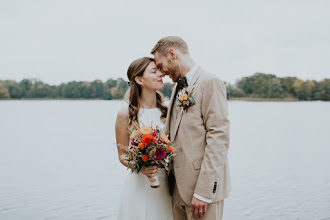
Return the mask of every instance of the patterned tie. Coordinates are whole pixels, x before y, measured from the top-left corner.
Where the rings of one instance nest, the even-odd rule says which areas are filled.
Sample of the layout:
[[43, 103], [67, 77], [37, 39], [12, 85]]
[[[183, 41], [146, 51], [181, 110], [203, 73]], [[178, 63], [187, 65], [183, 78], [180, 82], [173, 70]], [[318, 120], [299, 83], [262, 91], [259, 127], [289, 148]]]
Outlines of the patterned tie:
[[177, 80], [178, 86], [177, 87], [177, 91], [184, 89], [183, 88], [188, 86], [186, 77], [182, 77], [184, 78], [180, 78]]

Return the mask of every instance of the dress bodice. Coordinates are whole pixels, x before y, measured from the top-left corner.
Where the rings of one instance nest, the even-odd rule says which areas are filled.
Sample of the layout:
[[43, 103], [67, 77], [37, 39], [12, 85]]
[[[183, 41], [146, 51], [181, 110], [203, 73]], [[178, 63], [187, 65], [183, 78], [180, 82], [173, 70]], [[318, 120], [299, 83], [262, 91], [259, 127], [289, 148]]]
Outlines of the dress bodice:
[[164, 128], [164, 123], [160, 118], [162, 113], [161, 112], [159, 108], [148, 109], [140, 108], [138, 117], [140, 125], [140, 127], [147, 126], [154, 128], [157, 126], [162, 129]]

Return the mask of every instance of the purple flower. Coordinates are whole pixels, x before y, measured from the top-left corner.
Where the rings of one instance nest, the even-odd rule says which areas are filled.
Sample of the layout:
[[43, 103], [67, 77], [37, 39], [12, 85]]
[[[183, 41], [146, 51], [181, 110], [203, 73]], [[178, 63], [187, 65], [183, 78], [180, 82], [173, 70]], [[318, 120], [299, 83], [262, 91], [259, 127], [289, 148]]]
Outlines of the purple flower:
[[131, 145], [134, 145], [134, 140], [132, 140], [131, 143]]
[[155, 159], [158, 160], [163, 160], [165, 158], [166, 154], [165, 150], [162, 148], [157, 148], [156, 152], [155, 153]]
[[156, 136], [157, 134], [158, 133], [152, 132], [151, 135]]

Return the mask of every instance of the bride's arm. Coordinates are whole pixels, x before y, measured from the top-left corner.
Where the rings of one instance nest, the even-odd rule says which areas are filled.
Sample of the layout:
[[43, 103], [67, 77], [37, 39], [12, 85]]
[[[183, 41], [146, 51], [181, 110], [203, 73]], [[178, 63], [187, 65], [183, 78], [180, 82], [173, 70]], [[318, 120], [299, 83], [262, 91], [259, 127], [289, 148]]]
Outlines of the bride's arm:
[[[127, 113], [123, 107], [119, 112], [118, 112], [115, 126], [116, 140], [118, 151], [118, 156], [120, 161], [124, 166], [128, 167], [128, 161], [122, 160], [127, 158], [127, 154], [126, 156], [125, 151], [121, 146], [128, 146], [129, 144], [129, 140], [130, 136], [128, 126], [128, 117]], [[145, 167], [144, 165], [141, 169], [141, 173], [142, 173], [147, 176], [150, 181], [154, 181], [156, 180], [152, 178], [158, 174], [158, 170], [157, 166], [151, 166]], [[131, 162], [129, 169], [130, 168], [132, 169], [133, 165]]]
[[[128, 161], [122, 160], [127, 158], [127, 154], [126, 156], [125, 151], [122, 147], [124, 146], [128, 146], [129, 144], [129, 138], [128, 121], [128, 117], [124, 107], [118, 112], [115, 126], [116, 140], [118, 151], [118, 156], [120, 161], [124, 166], [128, 167]], [[132, 168], [132, 165], [129, 167]]]

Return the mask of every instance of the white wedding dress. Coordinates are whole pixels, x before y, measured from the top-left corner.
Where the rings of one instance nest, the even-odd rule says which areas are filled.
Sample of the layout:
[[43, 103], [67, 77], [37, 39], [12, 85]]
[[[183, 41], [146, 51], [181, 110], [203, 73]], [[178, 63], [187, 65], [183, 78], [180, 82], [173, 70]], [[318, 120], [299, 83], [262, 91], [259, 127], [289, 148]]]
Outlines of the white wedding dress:
[[[172, 206], [172, 198], [169, 194], [168, 190], [167, 175], [166, 170], [159, 168], [158, 177], [160, 184], [160, 188], [151, 188], [149, 179], [145, 175], [140, 172], [129, 173], [126, 178], [122, 189], [118, 211], [118, 220], [171, 220], [173, 219]], [[161, 112], [158, 108], [153, 109], [140, 109], [139, 118], [140, 126], [152, 126], [153, 128], [158, 125], [160, 128], [164, 128], [164, 123], [160, 120]]]

